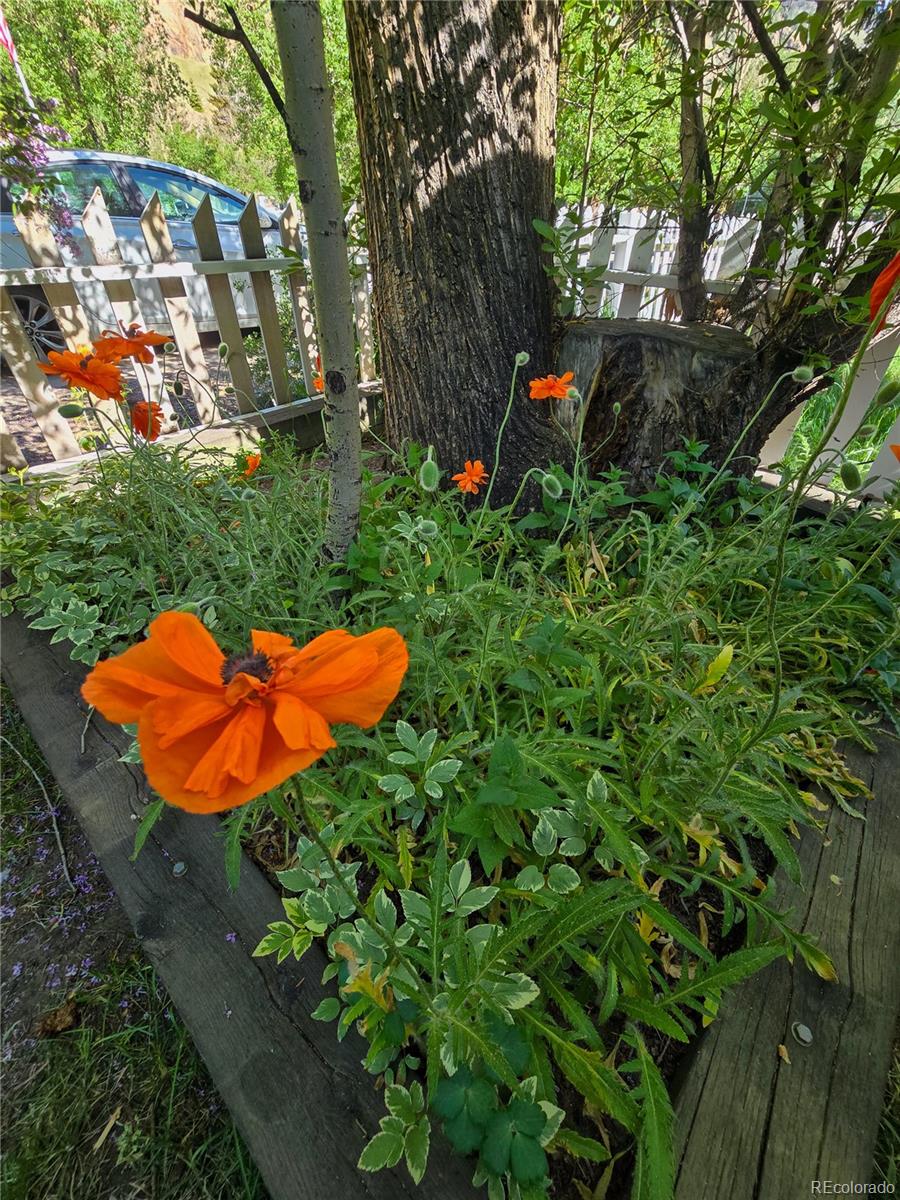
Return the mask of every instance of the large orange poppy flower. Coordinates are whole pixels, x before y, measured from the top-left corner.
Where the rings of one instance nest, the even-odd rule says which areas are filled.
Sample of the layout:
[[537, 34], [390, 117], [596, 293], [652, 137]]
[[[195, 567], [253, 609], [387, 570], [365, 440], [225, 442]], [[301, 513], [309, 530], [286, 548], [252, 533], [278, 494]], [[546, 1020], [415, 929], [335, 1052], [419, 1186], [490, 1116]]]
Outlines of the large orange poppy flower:
[[530, 399], [565, 398], [574, 378], [574, 372], [569, 371], [558, 377], [552, 374], [542, 378], [537, 378], [530, 381]]
[[[887, 266], [879, 275], [873, 284], [870, 294], [870, 322], [874, 320], [890, 290], [900, 274], [900, 252], [898, 252]], [[878, 333], [886, 325], [886, 314], [878, 328]]]
[[94, 345], [95, 354], [101, 361], [113, 363], [125, 358], [132, 358], [145, 364], [153, 363], [154, 355], [151, 347], [161, 345], [171, 339], [154, 331], [142, 331], [139, 325], [133, 323], [120, 335], [107, 330]]
[[161, 431], [163, 420], [163, 411], [160, 405], [153, 401], [148, 402], [143, 400], [135, 403], [130, 409], [130, 419], [132, 428], [148, 441], [156, 441]]
[[479, 485], [484, 485], [489, 476], [481, 460], [471, 461], [467, 459], [463, 471], [453, 476], [453, 481], [457, 482], [460, 491], [467, 493], [478, 494]]
[[143, 765], [149, 784], [169, 803], [192, 812], [217, 812], [241, 805], [270, 790], [308, 766], [336, 744], [329, 725], [346, 723], [366, 728], [377, 723], [396, 696], [408, 664], [407, 646], [398, 631], [384, 627], [357, 638], [344, 629], [325, 632], [300, 649], [286, 635], [252, 630], [252, 649], [227, 658], [196, 615], [167, 611], [152, 621], [146, 641], [98, 664], [87, 677], [81, 695], [113, 723], [136, 723]]
[[102, 400], [114, 399], [121, 400], [121, 373], [118, 367], [102, 361], [89, 352], [83, 354], [72, 351], [49, 351], [48, 356], [49, 362], [36, 364], [48, 375], [60, 375], [70, 387], [82, 388]]

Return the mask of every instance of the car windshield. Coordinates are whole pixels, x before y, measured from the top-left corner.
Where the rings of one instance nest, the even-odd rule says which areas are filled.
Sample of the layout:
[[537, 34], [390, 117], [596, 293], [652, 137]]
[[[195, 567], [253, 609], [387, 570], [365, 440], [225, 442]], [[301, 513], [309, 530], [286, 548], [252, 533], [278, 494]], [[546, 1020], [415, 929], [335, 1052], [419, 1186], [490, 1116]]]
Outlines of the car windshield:
[[150, 201], [154, 193], [158, 193], [164, 214], [167, 218], [178, 220], [191, 220], [205, 196], [209, 195], [216, 222], [233, 223], [238, 221], [245, 206], [243, 202], [182, 175], [161, 169], [130, 165], [129, 169], [131, 176], [145, 200]]

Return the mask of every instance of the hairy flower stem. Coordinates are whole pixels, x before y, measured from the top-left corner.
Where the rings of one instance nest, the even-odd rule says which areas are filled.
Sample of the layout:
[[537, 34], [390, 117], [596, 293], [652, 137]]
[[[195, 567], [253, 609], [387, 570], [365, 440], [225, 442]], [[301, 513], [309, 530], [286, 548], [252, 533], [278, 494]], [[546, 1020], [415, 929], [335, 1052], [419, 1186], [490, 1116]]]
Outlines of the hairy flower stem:
[[484, 513], [489, 506], [490, 499], [499, 470], [500, 464], [500, 453], [502, 438], [511, 413], [515, 395], [515, 387], [520, 363], [516, 360], [514, 364], [507, 406], [499, 428], [495, 446], [494, 461], [487, 490], [480, 510], [475, 532], [476, 538], [480, 531]]
[[863, 336], [855, 354], [831, 418], [798, 475], [777, 544], [775, 567], [768, 597], [766, 623], [769, 646], [774, 658], [774, 682], [769, 709], [761, 724], [741, 741], [724, 766], [713, 788], [713, 795], [717, 794], [724, 785], [738, 761], [751, 745], [760, 743], [774, 722], [779, 711], [783, 680], [783, 667], [775, 625], [777, 602], [784, 574], [786, 544], [804, 496], [804, 491], [815, 463], [828, 444], [842, 418], [864, 354], [900, 288], [900, 279], [897, 279]]

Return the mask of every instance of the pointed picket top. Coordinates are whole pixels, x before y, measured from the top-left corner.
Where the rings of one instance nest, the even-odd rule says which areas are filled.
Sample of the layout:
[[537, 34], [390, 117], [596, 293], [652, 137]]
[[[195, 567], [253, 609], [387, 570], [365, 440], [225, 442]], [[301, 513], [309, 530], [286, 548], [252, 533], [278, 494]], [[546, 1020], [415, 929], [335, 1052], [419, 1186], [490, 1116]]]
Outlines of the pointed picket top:
[[[250, 276], [267, 363], [276, 404], [287, 404], [291, 399], [286, 355], [278, 315], [271, 272], [255, 271]], [[256, 194], [252, 193], [238, 222], [246, 258], [250, 260], [267, 258], [265, 245], [259, 219]]]
[[317, 352], [315, 326], [311, 298], [303, 257], [302, 214], [296, 197], [291, 194], [279, 218], [279, 228], [283, 245], [297, 254], [296, 265], [287, 276], [305, 383], [307, 394], [312, 396]]

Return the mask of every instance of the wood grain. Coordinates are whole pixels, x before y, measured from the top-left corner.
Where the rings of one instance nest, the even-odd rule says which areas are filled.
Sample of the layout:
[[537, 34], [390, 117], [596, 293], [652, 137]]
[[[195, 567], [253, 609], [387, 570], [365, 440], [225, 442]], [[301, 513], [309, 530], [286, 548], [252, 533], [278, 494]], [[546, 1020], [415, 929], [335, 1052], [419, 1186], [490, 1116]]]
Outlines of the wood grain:
[[[3, 672], [15, 698], [68, 803], [73, 807], [151, 962], [158, 971], [255, 1160], [273, 1200], [411, 1200], [415, 1196], [459, 1200], [477, 1195], [469, 1183], [471, 1164], [453, 1156], [441, 1138], [433, 1137], [428, 1171], [419, 1191], [403, 1167], [370, 1175], [356, 1171], [357, 1158], [385, 1112], [382, 1097], [360, 1064], [366, 1045], [354, 1032], [339, 1044], [333, 1023], [314, 1022], [309, 1015], [332, 990], [319, 982], [328, 959], [317, 944], [301, 960], [276, 967], [272, 959], [252, 959], [250, 954], [269, 922], [284, 917], [276, 892], [250, 861], [243, 860], [239, 888], [231, 894], [225, 882], [219, 821], [169, 808], [152, 831], [136, 863], [130, 861], [135, 832], [147, 795], [142, 772], [117, 760], [127, 746], [127, 736], [95, 714], [85, 729], [85, 706], [79, 697], [82, 669], [68, 661], [63, 644], [53, 646], [15, 614], [3, 621]], [[184, 875], [172, 874], [176, 861], [187, 865]]]
[[[726, 996], [720, 1016], [701, 1039], [686, 1070], [676, 1104], [679, 1165], [676, 1200], [789, 1200], [810, 1195], [813, 1179], [863, 1183], [871, 1178], [873, 1154], [900, 1002], [900, 940], [897, 919], [900, 908], [900, 758], [896, 740], [877, 734], [878, 753], [875, 757], [854, 746], [846, 754], [852, 770], [870, 786], [875, 798], [864, 806], [864, 822], [833, 807], [824, 836], [805, 832], [800, 845], [804, 887], [798, 888], [779, 875], [780, 908], [792, 910], [794, 927], [815, 938], [836, 964], [838, 983], [827, 983], [806, 968], [798, 955], [793, 967], [782, 959]], [[791, 1032], [797, 1022], [812, 1030], [813, 1043], [803, 1047]], [[778, 1045], [787, 1047], [790, 1064], [778, 1056]]]

